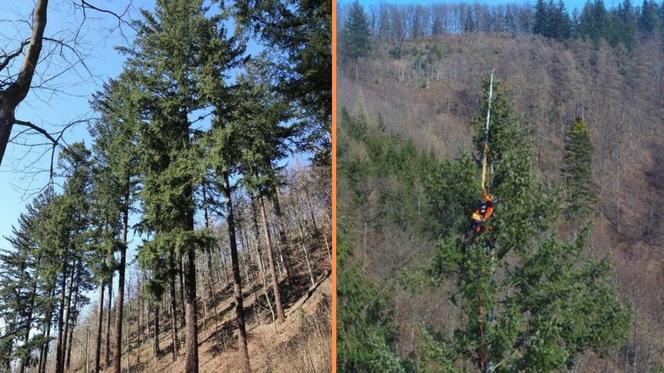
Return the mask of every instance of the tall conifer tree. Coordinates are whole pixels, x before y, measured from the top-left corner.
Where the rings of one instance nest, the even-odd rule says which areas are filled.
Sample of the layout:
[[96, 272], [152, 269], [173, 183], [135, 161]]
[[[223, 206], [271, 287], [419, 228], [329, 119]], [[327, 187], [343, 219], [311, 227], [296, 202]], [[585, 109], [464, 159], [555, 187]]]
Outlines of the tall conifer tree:
[[[590, 244], [585, 233], [572, 242], [563, 242], [554, 231], [559, 209], [556, 199], [538, 184], [533, 173], [531, 141], [527, 129], [514, 111], [508, 95], [496, 84], [491, 109], [489, 161], [494, 170], [489, 182], [491, 192], [501, 201], [489, 223], [490, 229], [480, 235], [462, 239], [466, 227], [460, 227], [458, 233], [442, 238], [432, 269], [435, 278], [456, 277], [459, 296], [454, 300], [464, 312], [467, 321], [458, 328], [452, 341], [461, 358], [473, 361], [481, 371], [493, 371], [498, 365], [503, 369], [546, 371], [569, 368], [580, 353], [590, 348], [600, 353], [623, 341], [629, 324], [629, 313], [621, 303], [610, 281], [610, 268], [606, 260], [598, 262], [586, 259], [584, 252]], [[480, 152], [485, 138], [484, 123], [486, 108], [487, 96], [478, 115], [475, 145]], [[479, 184], [467, 186], [479, 190]]]

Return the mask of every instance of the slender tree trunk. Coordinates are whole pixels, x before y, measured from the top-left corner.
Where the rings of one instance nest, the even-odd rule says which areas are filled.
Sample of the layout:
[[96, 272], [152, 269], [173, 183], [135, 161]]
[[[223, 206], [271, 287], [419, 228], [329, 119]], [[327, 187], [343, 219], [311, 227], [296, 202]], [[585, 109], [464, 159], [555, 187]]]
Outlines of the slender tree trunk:
[[325, 229], [321, 231], [324, 241], [324, 242], [330, 263], [332, 266], [332, 256], [328, 239], [328, 234]]
[[274, 258], [272, 250], [272, 244], [267, 221], [267, 216], [264, 202], [262, 196], [259, 196], [261, 211], [264, 234], [267, 249], [268, 261], [271, 277], [272, 275], [272, 285], [275, 299], [277, 318], [277, 322], [282, 323], [285, 319], [285, 317], [282, 305], [280, 292], [277, 274], [275, 269]]
[[67, 340], [69, 333], [71, 314], [71, 306], [72, 294], [74, 291], [74, 280], [77, 274], [76, 268], [77, 270], [78, 263], [74, 263], [74, 267], [71, 274], [70, 281], [69, 290], [67, 298], [66, 312], [64, 328], [63, 341], [62, 348], [60, 352], [62, 357], [59, 358], [60, 368], [63, 372], [65, 369], [65, 362], [67, 347]]
[[222, 250], [220, 248], [220, 251], [218, 253], [221, 263], [222, 268], [224, 275], [224, 285], [229, 283], [229, 279], [228, 270], [226, 264], [225, 258]]
[[207, 305], [211, 300], [213, 305], [215, 318], [216, 318], [217, 314], [214, 287], [213, 289], [212, 282], [213, 272], [212, 261], [211, 248], [207, 248], [206, 252], [207, 270], [208, 274], [207, 279], [208, 292], [209, 292], [208, 298], [205, 303], [207, 309]]
[[[249, 274], [249, 268], [253, 259], [252, 257], [251, 250], [248, 250], [248, 246], [242, 225], [242, 219], [240, 215], [241, 212], [238, 208], [237, 213], [236, 221], [237, 225], [237, 232], [236, 236], [239, 240], [239, 244], [242, 249], [243, 256], [243, 260], [245, 265], [245, 276], [247, 280], [247, 284], [251, 282], [251, 278]], [[245, 256], [245, 252], [248, 257], [248, 262]]]
[[[29, 333], [31, 329], [32, 323], [34, 306], [36, 293], [37, 283], [37, 278], [34, 279], [30, 298], [30, 302], [27, 315], [24, 338], [24, 344], [27, 344], [29, 341]], [[20, 373], [24, 373], [27, 362], [27, 358], [23, 358], [21, 361], [20, 370], [19, 368]]]
[[155, 359], [158, 359], [161, 353], [159, 345], [159, 329], [160, 325], [159, 318], [159, 305], [157, 304], [154, 308], [154, 319], [153, 350]]
[[231, 257], [231, 262], [233, 275], [236, 316], [238, 327], [238, 338], [239, 352], [242, 369], [245, 372], [250, 372], [250, 364], [248, 352], [244, 313], [241, 275], [240, 274], [235, 226], [235, 218], [233, 208], [230, 184], [228, 171], [223, 172], [224, 193], [226, 200], [227, 220]]
[[311, 204], [311, 201], [307, 184], [305, 179], [303, 182], [303, 188], [305, 192], [305, 195], [307, 204], [310, 214], [312, 222], [314, 228], [314, 232], [318, 230], [314, 212], [313, 208]]
[[56, 351], [56, 373], [63, 373], [63, 368], [61, 363], [62, 359], [63, 341], [62, 342], [63, 334], [63, 328], [64, 316], [66, 293], [66, 284], [68, 267], [66, 261], [63, 264], [62, 276], [61, 295], [59, 311], [58, 320], [58, 337]]
[[243, 262], [244, 272], [247, 283], [249, 283], [250, 279], [248, 271], [248, 262], [244, 249], [240, 251], [241, 258]]
[[111, 323], [111, 319], [113, 314], [112, 310], [113, 288], [113, 280], [114, 274], [112, 271], [110, 279], [108, 283], [108, 299], [107, 303], [108, 309], [106, 321], [106, 329], [105, 344], [106, 348], [105, 353], [105, 367], [110, 366], [110, 343], [111, 339], [110, 337]]
[[135, 297], [138, 298], [138, 306], [137, 310], [138, 326], [136, 331], [137, 335], [137, 341], [138, 339], [137, 345], [138, 349], [137, 358], [137, 363], [140, 363], [140, 347], [143, 343], [143, 339], [144, 323], [145, 323], [144, 316], [144, 300], [142, 295], [140, 291], [142, 284], [141, 286], [140, 280], [137, 280], [137, 288], [135, 292]]
[[[46, 343], [42, 346], [42, 350], [40, 354], [39, 373], [45, 373], [46, 368], [46, 364], [48, 356], [50, 343]], [[43, 333], [46, 337], [46, 341], [50, 341], [50, 337], [51, 327], [52, 322], [53, 310], [52, 306], [49, 306], [47, 313], [47, 318], [45, 324], [45, 328]], [[49, 292], [49, 298], [53, 298], [55, 292], [56, 286], [54, 282]]]
[[78, 314], [77, 308], [79, 293], [79, 288], [78, 283], [75, 288], [74, 295], [73, 310], [72, 312], [73, 320], [70, 318], [71, 325], [69, 333], [69, 341], [67, 345], [66, 369], [69, 369], [70, 365], [73, 336], [74, 328], [75, 330]]
[[298, 227], [300, 239], [300, 245], [305, 257], [312, 287], [312, 289], [315, 285], [315, 280], [312, 268], [311, 262], [310, 262], [308, 250], [306, 249], [305, 238], [299, 214], [298, 213], [297, 220]]
[[67, 346], [66, 365], [65, 363], [66, 369], [70, 369], [71, 357], [71, 353], [73, 342], [73, 333], [75, 328], [76, 322], [74, 319], [70, 328], [68, 342]]
[[121, 355], [122, 327], [124, 300], [126, 256], [128, 227], [128, 220], [129, 208], [128, 204], [129, 198], [129, 193], [128, 189], [125, 193], [125, 203], [123, 207], [122, 218], [122, 241], [120, 245], [120, 261], [118, 269], [118, 291], [116, 299], [115, 328], [114, 333], [113, 356], [113, 373], [121, 373]]
[[[203, 300], [205, 315], [206, 320], [209, 307], [209, 303], [211, 299], [214, 299], [214, 293], [212, 285], [212, 278], [213, 274], [212, 265], [212, 261], [211, 248], [207, 247], [205, 251], [206, 255], [207, 272], [206, 281], [208, 292], [207, 299]], [[205, 225], [206, 229], [210, 229], [210, 223], [208, 209], [207, 184], [203, 184], [204, 213]], [[215, 305], [215, 317], [217, 316], [216, 311], [216, 302], [212, 301]]]
[[[179, 281], [179, 290], [178, 294], [180, 298], [180, 304], [183, 310], [185, 309], [185, 281], [184, 283], [185, 264], [183, 260], [183, 253], [179, 257], [179, 269], [178, 273]], [[180, 327], [185, 327], [186, 323], [186, 312], [182, 311], [180, 315], [181, 316], [180, 321]]]
[[85, 352], [85, 373], [88, 373], [89, 371], [89, 338], [90, 334], [89, 327], [89, 323], [86, 327], [86, 333]]
[[[239, 238], [243, 253], [246, 251], [248, 257], [250, 262], [253, 260], [258, 264], [257, 258], [252, 258], [252, 250], [250, 244], [247, 239], [246, 232], [243, 228], [241, 223], [242, 221], [241, 219], [237, 219], [238, 226], [237, 227], [237, 235]], [[252, 282], [252, 280], [255, 281], [258, 276], [256, 276], [255, 272], [249, 272], [247, 263], [245, 260], [245, 267], [247, 282], [248, 284]], [[256, 302], [259, 296], [257, 294], [260, 286], [253, 286], [253, 292]], [[240, 212], [238, 209], [238, 213]]]
[[97, 373], [100, 371], [101, 361], [101, 348], [102, 332], [103, 322], [104, 300], [104, 291], [106, 287], [103, 283], [100, 286], [99, 305], [97, 325], [96, 339], [95, 346], [95, 367], [94, 372]]
[[[179, 344], [177, 330], [177, 307], [175, 283], [175, 272], [172, 273], [174, 274], [170, 276], [170, 286], [171, 318], [171, 329], [173, 349], [172, 350], [172, 356], [174, 362], [177, 358]], [[174, 253], [171, 253], [169, 257], [170, 257], [170, 263], [172, 271], [175, 271], [175, 266]]]
[[280, 244], [281, 252], [283, 256], [283, 264], [285, 268], [287, 277], [287, 281], [290, 283], [292, 276], [292, 270], [291, 249], [289, 246], [287, 237], [282, 223], [283, 217], [279, 199], [278, 192], [277, 188], [274, 188], [269, 198], [273, 205], [276, 218], [276, 223], [278, 231]]
[[262, 257], [261, 257], [259, 248], [260, 244], [258, 237], [260, 236], [257, 217], [258, 213], [256, 206], [256, 200], [252, 197], [252, 217], [254, 232], [256, 239], [256, 244], [255, 248], [258, 261], [259, 265], [259, 269], [263, 286], [263, 292], [270, 310], [273, 324], [276, 320], [274, 312], [268, 292], [267, 288], [266, 273], [264, 266]]
[[[186, 339], [185, 372], [198, 373], [198, 336], [196, 290], [196, 268], [195, 263], [196, 255], [194, 246], [190, 245], [187, 249], [187, 259], [185, 267], [185, 287], [186, 297], [185, 295]], [[188, 212], [184, 229], [194, 231], [194, 219], [193, 200], [192, 202], [192, 209]], [[188, 191], [188, 195], [192, 197], [192, 191]]]

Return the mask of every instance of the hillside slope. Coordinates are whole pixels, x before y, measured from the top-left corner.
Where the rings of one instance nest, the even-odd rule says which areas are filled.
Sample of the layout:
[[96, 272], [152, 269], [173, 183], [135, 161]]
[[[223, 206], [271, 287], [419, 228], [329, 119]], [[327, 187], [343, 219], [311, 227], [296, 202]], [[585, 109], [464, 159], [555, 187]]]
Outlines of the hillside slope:
[[[499, 35], [473, 34], [374, 46], [371, 56], [359, 60], [357, 68], [350, 62], [342, 64], [338, 80], [339, 107], [363, 115], [376, 126], [411, 139], [420, 151], [434, 153], [438, 159], [450, 159], [471, 149], [472, 132], [471, 121], [479, 105], [482, 94], [481, 78], [493, 70], [514, 98], [516, 109], [522, 114], [534, 137], [538, 180], [552, 187], [559, 183], [564, 138], [567, 128], [577, 116], [589, 123], [595, 150], [593, 157], [593, 179], [599, 200], [592, 237], [593, 258], [611, 257], [615, 274], [614, 279], [624, 301], [634, 312], [629, 340], [609, 361], [614, 370], [642, 371], [663, 364], [664, 348], [664, 292], [660, 285], [664, 280], [664, 247], [661, 243], [664, 227], [659, 218], [664, 204], [664, 135], [661, 124], [664, 117], [664, 57], [657, 44], [642, 44], [631, 53], [601, 44], [598, 49], [577, 40], [566, 44], [531, 36], [508, 37]], [[407, 295], [397, 297], [396, 319], [419, 322], [423, 318], [438, 324], [454, 323], [454, 315], [445, 316], [439, 294], [429, 294], [409, 301]], [[399, 330], [397, 345], [402, 356], [413, 350], [411, 330]], [[420, 237], [406, 242], [414, 245], [422, 257], [432, 250], [432, 243]], [[582, 371], [593, 371], [605, 365], [589, 354], [578, 367]], [[367, 271], [375, 276], [390, 265], [371, 263]], [[394, 58], [396, 48], [400, 49], [401, 58]]]
[[[291, 284], [282, 278], [281, 283], [286, 319], [283, 324], [275, 324], [265, 301], [265, 294], [258, 273], [249, 272], [253, 280], [244, 286], [244, 303], [251, 367], [254, 372], [328, 372], [330, 364], [330, 333], [331, 295], [332, 287], [328, 253], [319, 234], [306, 242], [310, 247], [310, 259], [313, 264], [314, 286], [305, 261], [300, 260], [295, 263]], [[201, 372], [233, 372], [241, 370], [237, 353], [237, 334], [232, 283], [222, 282], [223, 286], [219, 288], [213, 283], [213, 297], [208, 303], [207, 313], [204, 307], [202, 297], [199, 301], [199, 366]], [[140, 314], [145, 320], [139, 320], [136, 310], [146, 305], [136, 297], [131, 295], [126, 307], [131, 311], [125, 321], [126, 334], [123, 345], [122, 364], [130, 372], [184, 372], [184, 350], [180, 348], [177, 359], [173, 361], [169, 319], [166, 311], [162, 317], [159, 345], [161, 351], [159, 357], [155, 359], [153, 339], [152, 313]], [[93, 315], [80, 324], [74, 333], [71, 372], [94, 371], [94, 333], [97, 318]], [[180, 341], [184, 341], [185, 329], [179, 325], [178, 330]], [[102, 372], [112, 372], [109, 367]], [[102, 362], [105, 351], [102, 347]], [[268, 290], [268, 296], [274, 297]]]

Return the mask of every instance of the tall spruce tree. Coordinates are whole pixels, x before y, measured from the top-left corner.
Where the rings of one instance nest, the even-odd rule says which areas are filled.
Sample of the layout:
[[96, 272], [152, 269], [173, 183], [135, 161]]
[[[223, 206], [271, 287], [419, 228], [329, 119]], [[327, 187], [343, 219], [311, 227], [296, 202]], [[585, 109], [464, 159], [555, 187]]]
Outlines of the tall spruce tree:
[[593, 191], [592, 176], [592, 172], [591, 168], [593, 148], [589, 131], [585, 122], [581, 119], [577, 119], [570, 127], [566, 138], [564, 159], [563, 176], [565, 183], [565, 212], [568, 217], [575, 221], [584, 221], [591, 216], [593, 212], [597, 211], [596, 205], [596, 197]]
[[370, 35], [367, 17], [362, 6], [358, 1], [354, 1], [348, 10], [348, 14], [343, 27], [341, 40], [342, 54], [356, 62], [358, 58], [366, 56], [369, 52], [371, 47], [370, 42]]
[[54, 199], [54, 207], [49, 225], [46, 229], [51, 239], [50, 243], [56, 251], [56, 257], [61, 265], [60, 276], [58, 316], [57, 328], [58, 332], [56, 348], [56, 372], [64, 372], [65, 366], [67, 334], [71, 309], [71, 303], [75, 280], [79, 279], [88, 270], [82, 266], [87, 253], [87, 232], [89, 220], [89, 195], [91, 170], [89, 157], [90, 153], [82, 143], [76, 143], [63, 151], [60, 158], [59, 165], [62, 170], [65, 181], [62, 194]]
[[[136, 151], [137, 132], [141, 117], [141, 99], [139, 91], [130, 85], [133, 78], [130, 73], [126, 73], [117, 80], [112, 80], [99, 92], [93, 97], [93, 107], [101, 114], [91, 131], [95, 138], [94, 148], [95, 154], [95, 167], [98, 178], [95, 184], [96, 192], [96, 201], [100, 204], [97, 215], [103, 219], [103, 226], [108, 235], [111, 250], [109, 254], [112, 259], [115, 248], [119, 253], [119, 261], [117, 265], [118, 277], [118, 288], [116, 297], [112, 363], [114, 372], [121, 372], [121, 348], [124, 301], [125, 273], [130, 210], [136, 189], [138, 169], [138, 157]], [[114, 272], [115, 268], [109, 268]]]
[[559, 0], [556, 5], [551, 4], [550, 6], [554, 9], [555, 14], [554, 21], [554, 32], [552, 36], [553, 37], [558, 40], [565, 40], [571, 37], [572, 31], [572, 22], [568, 12], [563, 1]]
[[609, 14], [602, 0], [594, 0], [586, 2], [579, 19], [579, 23], [577, 29], [577, 36], [590, 39], [596, 47], [602, 39], [608, 34], [609, 22]]
[[660, 28], [661, 27], [660, 22], [658, 11], [657, 3], [653, 0], [643, 0], [641, 7], [641, 11], [638, 22], [638, 28], [640, 36], [644, 38], [649, 39], [654, 37], [659, 34]]
[[262, 226], [267, 249], [268, 262], [272, 280], [272, 285], [275, 296], [277, 318], [280, 323], [285, 318], [281, 296], [278, 274], [276, 270], [273, 240], [268, 225], [268, 218], [265, 200], [273, 197], [280, 183], [280, 178], [276, 164], [288, 154], [288, 148], [287, 141], [292, 140], [296, 127], [287, 123], [289, 108], [283, 98], [272, 90], [271, 80], [266, 65], [259, 62], [247, 68], [247, 73], [238, 78], [238, 84], [244, 92], [239, 95], [247, 98], [239, 110], [235, 118], [242, 130], [242, 150], [240, 164], [244, 178], [244, 183], [252, 195], [256, 198], [261, 216]]
[[618, 7], [616, 11], [616, 24], [611, 32], [615, 39], [612, 43], [613, 45], [621, 43], [629, 50], [633, 49], [635, 43], [637, 27], [637, 17], [633, 6], [630, 0], [624, 0]]
[[[588, 234], [582, 234], [573, 242], [564, 242], [556, 236], [555, 229], [559, 208], [555, 197], [543, 189], [535, 179], [532, 162], [532, 148], [528, 131], [513, 109], [509, 98], [498, 83], [494, 88], [489, 138], [490, 146], [489, 161], [494, 170], [489, 182], [490, 190], [501, 201], [487, 231], [478, 236], [463, 239], [467, 226], [443, 238], [432, 266], [434, 278], [442, 279], [452, 277], [456, 279], [458, 297], [453, 299], [466, 316], [466, 322], [458, 327], [450, 343], [454, 345], [458, 358], [472, 361], [482, 371], [503, 371], [527, 369], [537, 371], [548, 371], [570, 367], [580, 353], [588, 349], [603, 353], [623, 340], [629, 324], [629, 312], [621, 303], [610, 281], [610, 267], [606, 260], [596, 262], [588, 259], [584, 252], [589, 247]], [[484, 139], [484, 118], [487, 108], [486, 97], [477, 118], [476, 150], [481, 152]], [[479, 182], [466, 187], [479, 190]]]
[[194, 192], [202, 180], [205, 170], [194, 142], [193, 113], [207, 104], [201, 98], [201, 78], [205, 76], [205, 61], [216, 37], [222, 22], [222, 17], [216, 16], [208, 17], [201, 1], [178, 0], [174, 1], [157, 1], [155, 13], [145, 12], [133, 48], [127, 51], [131, 57], [128, 66], [133, 72], [139, 88], [147, 97], [145, 104], [147, 122], [139, 128], [138, 148], [142, 155], [141, 167], [143, 188], [141, 194], [143, 205], [142, 229], [152, 235], [154, 240], [142, 250], [156, 250], [155, 255], [163, 257], [171, 271], [172, 327], [175, 338], [176, 297], [174, 277], [180, 272], [179, 258], [184, 257], [184, 302], [186, 325], [186, 346], [185, 369], [189, 372], [198, 372], [198, 330], [197, 321], [195, 253], [197, 249], [206, 247], [211, 238], [207, 231], [195, 231], [194, 226], [194, 215], [196, 210]]
[[549, 12], [549, 8], [545, 0], [537, 0], [535, 7], [534, 23], [533, 30], [534, 34], [540, 34], [538, 35], [548, 36], [550, 33], [550, 29], [549, 18], [550, 20]]
[[299, 115], [305, 119], [307, 134], [306, 149], [314, 154], [313, 161], [318, 165], [330, 166], [331, 162], [331, 145], [332, 87], [332, 51], [331, 47], [332, 11], [332, 0], [317, 1], [303, 0], [248, 0], [234, 3], [236, 20], [243, 26], [247, 33], [260, 36], [261, 40], [271, 47], [276, 47], [288, 56], [288, 64], [280, 66], [280, 83], [277, 88], [300, 107]]
[[44, 218], [44, 211], [50, 202], [51, 192], [48, 188], [44, 193], [39, 194], [19, 217], [18, 225], [13, 227], [11, 236], [7, 238], [13, 249], [4, 251], [0, 255], [0, 279], [3, 285], [0, 289], [0, 319], [4, 324], [5, 330], [1, 332], [0, 336], [3, 354], [0, 358], [0, 366], [7, 368], [10, 361], [19, 358], [19, 371], [24, 372], [26, 368], [32, 361], [32, 353], [35, 348], [40, 347], [41, 335], [30, 335], [34, 325], [39, 318], [39, 304], [43, 299], [41, 283], [43, 283], [42, 268], [48, 254], [39, 244], [39, 237], [40, 219]]
[[[244, 373], [251, 370], [248, 350], [242, 282], [239, 264], [238, 249], [235, 226], [236, 220], [232, 196], [234, 187], [230, 182], [238, 173], [239, 162], [242, 149], [239, 139], [243, 129], [237, 122], [236, 116], [248, 115], [242, 109], [245, 102], [252, 102], [251, 98], [243, 96], [238, 96], [225, 80], [226, 71], [237, 66], [242, 62], [241, 57], [245, 50], [245, 46], [237, 38], [225, 38], [225, 29], [222, 28], [208, 51], [208, 56], [205, 60], [206, 68], [206, 77], [201, 96], [214, 108], [214, 116], [211, 130], [200, 143], [201, 156], [205, 158], [212, 171], [212, 178], [216, 179], [213, 184], [218, 185], [225, 199], [225, 209], [226, 225], [229, 241], [235, 303], [235, 311], [238, 333], [238, 342], [241, 368]], [[204, 183], [203, 187], [206, 223], [206, 227], [208, 223], [208, 185]], [[207, 251], [209, 268], [212, 246], [208, 246]]]

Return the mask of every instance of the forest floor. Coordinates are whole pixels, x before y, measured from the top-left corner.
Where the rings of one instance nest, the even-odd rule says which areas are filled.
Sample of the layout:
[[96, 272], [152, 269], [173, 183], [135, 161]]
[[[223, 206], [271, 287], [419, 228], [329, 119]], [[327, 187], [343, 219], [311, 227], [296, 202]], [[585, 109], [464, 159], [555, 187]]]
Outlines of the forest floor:
[[[298, 372], [313, 373], [329, 371], [331, 346], [331, 281], [329, 259], [324, 247], [311, 252], [314, 265], [315, 286], [311, 285], [309, 274], [304, 263], [296, 263], [292, 283], [288, 284], [282, 278], [281, 285], [282, 298], [286, 320], [281, 324], [273, 323], [270, 312], [265, 305], [261, 282], [244, 285], [244, 302], [250, 361], [252, 372]], [[237, 350], [237, 335], [232, 284], [227, 284], [224, 288], [217, 291], [215, 299], [210, 302], [207, 317], [203, 315], [202, 305], [199, 301], [198, 333], [199, 343], [198, 351], [200, 372], [241, 372]], [[153, 336], [143, 336], [139, 347], [135, 332], [130, 330], [130, 352], [125, 351], [122, 356], [123, 372], [184, 372], [184, 353], [185, 328], [179, 327], [180, 348], [177, 359], [173, 362], [171, 337], [167, 314], [165, 312], [160, 337], [161, 356], [157, 359], [153, 356]], [[73, 372], [86, 372], [85, 364], [73, 367]], [[95, 361], [89, 361], [88, 371], [92, 370]], [[271, 303], [275, 302], [270, 291]], [[103, 372], [111, 372], [110, 367]]]

